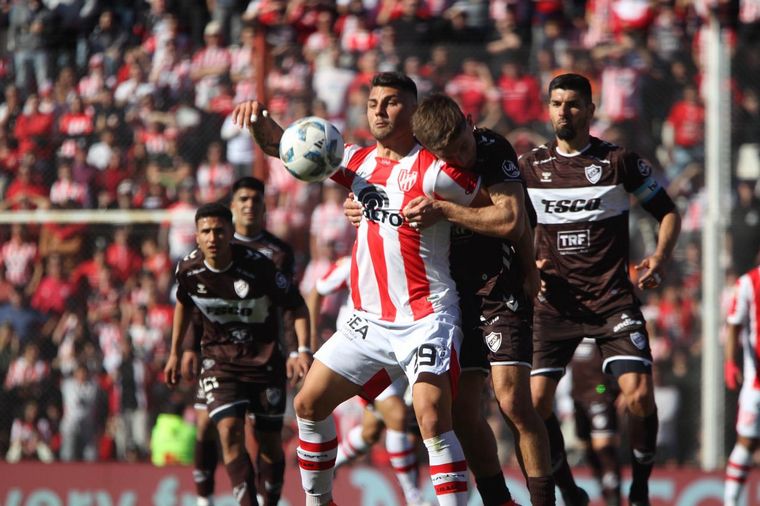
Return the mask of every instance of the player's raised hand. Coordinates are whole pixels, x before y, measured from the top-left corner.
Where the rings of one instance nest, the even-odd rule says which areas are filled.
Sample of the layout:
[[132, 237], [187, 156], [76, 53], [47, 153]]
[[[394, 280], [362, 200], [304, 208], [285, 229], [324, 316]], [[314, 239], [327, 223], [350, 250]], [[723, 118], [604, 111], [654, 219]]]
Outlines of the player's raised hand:
[[663, 277], [663, 258], [658, 255], [651, 255], [640, 262], [635, 268], [639, 273], [638, 287], [641, 289], [651, 289], [657, 287], [661, 284]]
[[419, 196], [411, 200], [404, 208], [401, 213], [412, 228], [423, 228], [433, 224], [441, 219], [441, 215], [440, 211], [436, 206], [436, 201], [427, 197]]
[[178, 384], [180, 377], [180, 371], [179, 360], [177, 354], [171, 353], [168, 358], [167, 362], [164, 368], [165, 381], [170, 388], [174, 388]]
[[741, 369], [733, 360], [726, 360], [724, 366], [724, 377], [727, 388], [732, 391], [737, 390], [743, 381], [743, 377]]
[[278, 151], [279, 143], [283, 130], [274, 120], [269, 117], [268, 109], [261, 103], [254, 100], [249, 100], [237, 104], [233, 110], [232, 115], [233, 124], [239, 127], [248, 129], [256, 142], [269, 156], [278, 156]]
[[181, 365], [181, 376], [193, 382], [196, 378], [199, 371], [200, 363], [198, 353], [192, 350], [185, 350], [182, 356]]
[[361, 222], [363, 215], [363, 209], [362, 204], [355, 200], [355, 196], [353, 193], [349, 193], [343, 204], [344, 214], [347, 218], [351, 224], [358, 228]]

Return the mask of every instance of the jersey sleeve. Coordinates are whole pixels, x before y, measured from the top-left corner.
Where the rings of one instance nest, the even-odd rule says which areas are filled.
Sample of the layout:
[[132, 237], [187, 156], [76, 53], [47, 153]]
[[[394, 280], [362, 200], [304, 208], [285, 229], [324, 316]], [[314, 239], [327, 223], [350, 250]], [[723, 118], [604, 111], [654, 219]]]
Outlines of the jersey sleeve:
[[185, 306], [195, 306], [190, 296], [186, 286], [186, 279], [183, 272], [182, 267], [182, 260], [177, 266], [175, 273], [176, 278], [177, 282], [176, 295], [176, 299], [180, 302]]
[[354, 177], [354, 172], [348, 169], [350, 160], [360, 148], [360, 146], [349, 144], [344, 145], [344, 152], [340, 168], [329, 178], [338, 184], [350, 190]]
[[728, 324], [735, 325], [741, 325], [746, 322], [749, 316], [749, 293], [751, 289], [750, 281], [745, 274], [737, 280], [734, 292], [726, 320]]
[[675, 204], [661, 185], [655, 178], [651, 164], [646, 160], [634, 153], [625, 151], [620, 158], [623, 172], [623, 181], [625, 189], [635, 197], [645, 210], [659, 220], [666, 214], [675, 209]]
[[517, 160], [517, 155], [511, 144], [505, 138], [488, 133], [478, 133], [479, 138], [478, 141], [484, 151], [483, 166], [478, 168], [478, 173], [482, 175], [484, 186], [489, 187], [500, 183], [511, 182], [524, 183]]
[[344, 257], [332, 264], [326, 273], [316, 281], [315, 287], [318, 293], [323, 296], [336, 292], [342, 289], [348, 288], [348, 281], [350, 273], [350, 258]]
[[267, 269], [267, 278], [270, 284], [270, 288], [269, 293], [275, 304], [285, 309], [294, 309], [306, 304], [297, 287], [293, 282], [291, 278], [276, 268], [272, 262], [268, 262]]
[[425, 173], [423, 181], [423, 190], [425, 194], [435, 199], [450, 201], [457, 204], [468, 206], [472, 203], [480, 188], [481, 184], [481, 178], [476, 174], [456, 168], [437, 159]]

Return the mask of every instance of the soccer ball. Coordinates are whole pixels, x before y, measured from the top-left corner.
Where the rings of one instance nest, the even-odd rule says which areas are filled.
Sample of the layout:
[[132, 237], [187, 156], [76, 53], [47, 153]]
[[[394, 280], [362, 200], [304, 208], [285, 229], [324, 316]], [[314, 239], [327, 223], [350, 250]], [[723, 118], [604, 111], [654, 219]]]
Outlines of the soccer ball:
[[335, 126], [323, 119], [315, 116], [310, 116], [295, 121], [285, 129], [281, 138], [279, 148], [279, 157], [289, 172], [299, 180], [307, 182], [318, 182], [327, 179], [339, 168], [343, 157], [344, 147], [342, 136]]

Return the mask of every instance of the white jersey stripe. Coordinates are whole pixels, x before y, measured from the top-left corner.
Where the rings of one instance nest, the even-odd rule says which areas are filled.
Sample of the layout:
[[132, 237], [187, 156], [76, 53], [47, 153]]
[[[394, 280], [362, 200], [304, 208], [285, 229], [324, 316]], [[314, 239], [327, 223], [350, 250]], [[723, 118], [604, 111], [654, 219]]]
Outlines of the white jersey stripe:
[[622, 184], [607, 186], [598, 186], [574, 188], [528, 188], [528, 192], [537, 214], [538, 223], [549, 225], [564, 224], [591, 221], [599, 221], [621, 215], [629, 211], [629, 199], [628, 194]]

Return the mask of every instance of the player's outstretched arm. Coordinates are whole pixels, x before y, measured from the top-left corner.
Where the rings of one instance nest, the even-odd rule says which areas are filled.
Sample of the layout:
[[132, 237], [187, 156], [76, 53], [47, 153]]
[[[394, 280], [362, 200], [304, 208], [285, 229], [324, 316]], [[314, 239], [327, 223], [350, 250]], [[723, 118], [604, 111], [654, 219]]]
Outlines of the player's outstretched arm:
[[181, 370], [180, 357], [182, 342], [186, 333], [191, 320], [189, 308], [186, 307], [178, 300], [175, 305], [171, 341], [171, 345], [168, 359], [164, 369], [165, 381], [171, 388], [177, 385], [181, 376]]
[[665, 263], [671, 256], [679, 235], [681, 227], [681, 218], [677, 211], [673, 210], [664, 215], [660, 221], [657, 247], [655, 253], [641, 261], [636, 267], [637, 271], [643, 272], [639, 278], [638, 285], [640, 289], [650, 289], [659, 286], [663, 280]]
[[241, 128], [247, 128], [255, 141], [266, 154], [275, 157], [279, 155], [279, 144], [284, 129], [272, 119], [264, 105], [254, 100], [249, 100], [236, 105], [232, 113], [232, 119], [233, 123]]
[[313, 361], [313, 354], [311, 344], [311, 327], [309, 315], [309, 311], [305, 304], [294, 310], [294, 319], [295, 333], [298, 339], [298, 350], [289, 356], [286, 363], [286, 373], [291, 385], [294, 386], [305, 377]]

